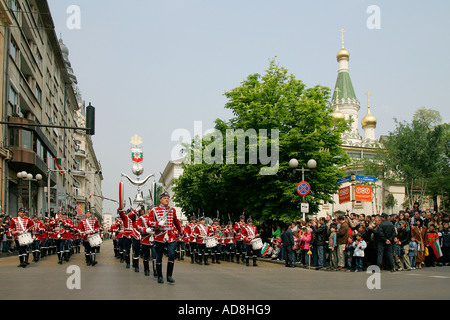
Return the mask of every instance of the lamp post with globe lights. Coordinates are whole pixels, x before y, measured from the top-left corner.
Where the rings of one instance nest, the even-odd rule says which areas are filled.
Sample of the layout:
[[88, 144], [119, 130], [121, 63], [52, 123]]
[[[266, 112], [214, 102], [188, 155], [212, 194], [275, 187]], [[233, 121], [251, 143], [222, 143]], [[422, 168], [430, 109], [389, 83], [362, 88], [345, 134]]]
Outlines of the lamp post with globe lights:
[[[302, 195], [302, 204], [307, 205], [305, 202], [305, 196], [310, 192], [310, 188], [309, 184], [305, 181], [305, 172], [309, 172], [316, 168], [317, 164], [316, 160], [312, 159], [308, 160], [307, 164], [307, 168], [301, 167], [303, 168], [297, 169], [299, 163], [297, 159], [294, 158], [289, 161], [289, 167], [294, 170], [293, 171], [294, 173], [300, 171], [302, 174], [302, 183], [301, 181], [298, 187], [297, 186], [297, 192]], [[305, 220], [305, 211], [309, 211], [309, 207], [305, 210], [301, 210], [303, 214], [303, 220]], [[307, 186], [306, 188], [302, 188], [301, 192], [298, 189], [302, 185]]]
[[36, 174], [35, 179], [31, 173], [27, 173], [26, 171], [22, 171], [17, 173], [17, 177], [22, 180], [27, 180], [28, 182], [28, 208], [30, 211], [30, 216], [31, 214], [31, 182], [34, 181], [41, 181], [42, 179], [42, 175], [40, 174]]

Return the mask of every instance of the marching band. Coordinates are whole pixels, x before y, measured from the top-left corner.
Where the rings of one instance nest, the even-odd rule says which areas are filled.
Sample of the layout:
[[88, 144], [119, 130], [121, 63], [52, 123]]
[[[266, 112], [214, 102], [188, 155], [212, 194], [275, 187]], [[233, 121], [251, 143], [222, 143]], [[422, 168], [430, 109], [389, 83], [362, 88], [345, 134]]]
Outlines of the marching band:
[[[255, 267], [262, 245], [258, 230], [253, 224], [251, 218], [245, 220], [245, 216], [240, 216], [240, 222], [233, 223], [229, 220], [226, 226], [221, 226], [218, 218], [214, 219], [212, 224], [207, 224], [204, 216], [198, 218], [193, 215], [189, 224], [182, 226], [176, 215], [175, 209], [169, 206], [169, 195], [166, 191], [159, 195], [160, 203], [158, 207], [145, 207], [141, 205], [136, 209], [118, 209], [118, 216], [114, 223], [107, 231], [112, 234], [114, 256], [129, 269], [131, 265], [135, 272], [139, 272], [140, 258], [142, 258], [145, 276], [150, 276], [150, 260], [152, 265], [152, 272], [158, 283], [164, 283], [162, 272], [163, 256], [167, 256], [166, 280], [169, 284], [174, 284], [173, 274], [175, 259], [179, 261], [184, 260], [184, 256], [190, 257], [190, 264], [210, 265], [210, 256], [212, 264], [219, 264], [223, 261], [237, 263], [244, 262], [247, 267], [251, 256]], [[37, 262], [42, 258], [56, 253], [58, 258], [58, 265], [68, 261], [74, 253], [80, 253], [80, 246], [83, 245], [86, 265], [93, 266], [97, 265], [96, 255], [102, 243], [102, 236], [103, 229], [88, 209], [85, 213], [85, 218], [77, 223], [68, 218], [66, 213], [60, 212], [53, 218], [28, 218], [23, 207], [18, 210], [18, 216], [12, 219], [8, 230], [15, 237], [15, 241], [19, 254], [19, 267], [25, 268], [29, 264], [28, 259], [29, 253], [33, 253], [33, 261]]]

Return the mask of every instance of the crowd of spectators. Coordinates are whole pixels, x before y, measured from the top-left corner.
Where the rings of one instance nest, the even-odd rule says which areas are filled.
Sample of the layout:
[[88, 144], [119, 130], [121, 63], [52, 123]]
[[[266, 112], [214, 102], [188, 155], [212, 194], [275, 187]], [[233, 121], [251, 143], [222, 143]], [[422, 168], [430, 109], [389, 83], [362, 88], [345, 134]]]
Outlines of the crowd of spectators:
[[0, 218], [0, 256], [3, 255], [7, 254], [12, 252], [14, 248], [14, 237], [8, 233], [9, 225], [11, 218], [10, 216], [5, 215], [1, 215]]
[[[374, 215], [348, 213], [334, 218], [330, 216], [301, 220], [285, 224], [262, 225], [262, 237], [265, 242], [270, 243], [271, 247], [263, 258], [284, 261], [287, 267], [301, 267], [328, 270], [341, 270], [358, 272], [366, 270], [368, 266], [376, 265], [383, 270], [398, 271], [420, 269], [424, 267], [446, 266], [450, 265], [450, 214], [446, 212], [421, 211], [416, 203], [412, 209], [389, 215], [385, 213]], [[286, 248], [285, 242], [291, 245], [284, 235], [291, 232], [295, 241], [292, 248]]]

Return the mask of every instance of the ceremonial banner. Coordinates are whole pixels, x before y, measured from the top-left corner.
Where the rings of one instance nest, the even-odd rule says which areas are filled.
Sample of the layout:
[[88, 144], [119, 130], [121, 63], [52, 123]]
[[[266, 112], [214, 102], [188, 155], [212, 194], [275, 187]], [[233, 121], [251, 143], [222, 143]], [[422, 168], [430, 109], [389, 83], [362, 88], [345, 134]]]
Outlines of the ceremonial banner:
[[358, 185], [356, 186], [355, 187], [355, 201], [372, 201], [372, 187], [368, 186], [362, 186]]
[[342, 203], [351, 201], [350, 196], [350, 186], [349, 186], [347, 187], [346, 187], [339, 189], [339, 201], [340, 205]]

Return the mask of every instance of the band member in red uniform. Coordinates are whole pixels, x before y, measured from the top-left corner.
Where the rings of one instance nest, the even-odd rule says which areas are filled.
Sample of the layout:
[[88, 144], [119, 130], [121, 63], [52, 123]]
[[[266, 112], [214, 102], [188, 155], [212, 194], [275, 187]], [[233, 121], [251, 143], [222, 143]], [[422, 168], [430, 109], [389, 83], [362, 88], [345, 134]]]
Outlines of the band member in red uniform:
[[150, 276], [149, 260], [152, 259], [152, 266], [154, 277], [157, 277], [156, 266], [155, 264], [156, 260], [156, 253], [154, 247], [154, 231], [152, 227], [151, 228], [152, 222], [150, 216], [151, 207], [147, 207], [147, 214], [141, 216], [136, 222], [136, 226], [141, 235], [140, 242], [142, 246], [142, 256], [144, 268], [144, 272], [145, 276]]
[[260, 236], [257, 230], [256, 226], [252, 226], [252, 219], [250, 218], [246, 220], [248, 221], [246, 226], [242, 228], [242, 233], [241, 233], [243, 241], [244, 242], [246, 251], [245, 256], [246, 266], [249, 266], [249, 258], [250, 254], [252, 254], [253, 262], [253, 266], [257, 266], [257, 264], [256, 264], [258, 252], [254, 250], [253, 249], [251, 242], [254, 239]]
[[92, 218], [92, 214], [88, 209], [85, 214], [87, 219], [82, 220], [79, 225], [78, 228], [83, 238], [83, 244], [85, 248], [85, 261], [88, 266], [95, 266], [97, 263], [95, 255], [95, 248], [91, 246], [88, 237], [93, 235], [98, 234], [101, 228], [96, 218]]
[[33, 259], [34, 262], [38, 262], [40, 258], [42, 241], [43, 241], [43, 232], [45, 231], [46, 227], [41, 221], [39, 221], [37, 216], [33, 216], [33, 225], [30, 230], [32, 234], [33, 238], [33, 244], [31, 245], [32, 249]]
[[120, 258], [119, 241], [119, 236], [118, 238], [120, 226], [119, 225], [119, 221], [121, 221], [119, 217], [116, 217], [115, 219], [115, 223], [112, 225], [108, 231], [109, 232], [113, 233], [113, 247], [114, 255], [116, 258]]
[[48, 249], [49, 243], [49, 228], [48, 224], [49, 220], [46, 216], [46, 218], [41, 218], [40, 220], [44, 225], [44, 229], [42, 232], [42, 236], [41, 253], [41, 257], [43, 258], [47, 256]]
[[[126, 213], [122, 210], [118, 210], [119, 215], [123, 223], [123, 233], [122, 237], [123, 241], [123, 254], [127, 269], [130, 268], [130, 254], [132, 242], [132, 239], [140, 241], [140, 235], [136, 229], [135, 230], [134, 221], [139, 217], [137, 213], [140, 208], [132, 211], [130, 209], [128, 213]], [[138, 258], [137, 260], [133, 258], [133, 266], [136, 270], [136, 262], [139, 263]]]
[[215, 263], [220, 264], [220, 257], [222, 246], [220, 242], [222, 229], [219, 223], [219, 219], [215, 218], [213, 221], [213, 225], [209, 227], [209, 236], [215, 237], [217, 240], [217, 245], [214, 247], [210, 248], [211, 255], [211, 259], [212, 263]]
[[59, 230], [61, 238], [60, 239], [59, 254], [58, 258], [59, 258], [58, 264], [62, 264], [62, 260], [64, 257], [64, 261], [69, 261], [70, 253], [70, 248], [72, 235], [71, 230], [76, 227], [75, 226], [71, 220], [67, 218], [67, 214], [63, 212], [62, 217], [60, 221], [60, 230]]
[[198, 261], [197, 256], [198, 252], [197, 251], [197, 246], [195, 238], [193, 235], [193, 232], [197, 224], [197, 220], [195, 216], [191, 216], [191, 223], [188, 224], [185, 228], [185, 232], [186, 236], [189, 246], [189, 252], [191, 261], [191, 265]]
[[181, 232], [177, 234], [177, 239], [176, 256], [178, 261], [180, 261], [184, 260], [186, 243], [187, 242], [186, 239], [185, 227], [181, 226]]
[[23, 234], [28, 233], [33, 226], [33, 221], [26, 216], [23, 208], [18, 209], [18, 217], [12, 218], [9, 227], [9, 232], [14, 235], [15, 239], [16, 248], [18, 248], [19, 263], [18, 267], [22, 267], [25, 268], [29, 264], [28, 259], [28, 244], [22, 246], [19, 242], [18, 237]]
[[205, 240], [208, 236], [209, 232], [209, 226], [205, 224], [205, 217], [199, 217], [199, 222], [196, 226], [193, 233], [197, 245], [198, 257], [198, 264], [202, 266], [202, 257], [203, 257], [205, 265], [209, 265], [208, 258], [208, 252], [206, 249]]
[[235, 232], [233, 228], [233, 225], [231, 221], [229, 221], [227, 227], [224, 228], [222, 235], [223, 242], [225, 246], [225, 260], [229, 262], [234, 262], [235, 246]]
[[242, 214], [240, 217], [240, 221], [235, 223], [234, 227], [235, 235], [236, 258], [236, 263], [240, 263], [241, 258], [243, 263], [244, 261], [245, 253], [245, 249], [244, 244], [242, 240], [241, 233], [242, 228], [245, 226], [245, 218]]
[[169, 206], [170, 197], [166, 191], [159, 195], [160, 205], [151, 211], [151, 219], [155, 232], [156, 267], [158, 275], [158, 283], [162, 283], [164, 282], [162, 274], [162, 261], [164, 249], [167, 249], [168, 256], [167, 271], [167, 282], [172, 284], [176, 281], [172, 278], [174, 266], [175, 252], [177, 241], [176, 242], [175, 228], [181, 233], [181, 225], [176, 215], [176, 212], [174, 208]]

